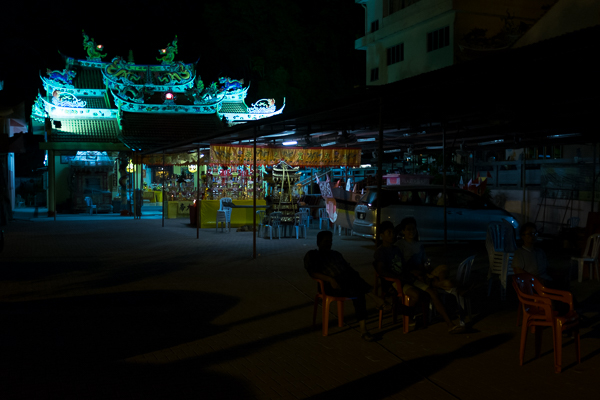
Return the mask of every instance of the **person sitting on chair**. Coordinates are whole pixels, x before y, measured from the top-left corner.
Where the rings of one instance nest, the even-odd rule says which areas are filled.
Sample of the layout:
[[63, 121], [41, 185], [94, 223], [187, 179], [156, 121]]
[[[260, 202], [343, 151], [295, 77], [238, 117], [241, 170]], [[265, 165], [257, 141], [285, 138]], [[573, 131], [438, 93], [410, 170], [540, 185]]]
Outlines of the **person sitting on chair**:
[[428, 277], [418, 265], [409, 263], [403, 264], [404, 256], [400, 248], [394, 245], [395, 231], [392, 221], [383, 221], [378, 228], [382, 244], [377, 249], [374, 255], [376, 266], [376, 270], [381, 277], [388, 277], [400, 279], [403, 285], [402, 291], [409, 296], [410, 300], [409, 306], [415, 306], [418, 300], [427, 293], [430, 297], [433, 305], [446, 323], [449, 333], [458, 333], [465, 328], [453, 324], [448, 315], [443, 304], [439, 298], [436, 288], [432, 286]]
[[410, 270], [420, 270], [429, 280], [432, 286], [444, 290], [449, 293], [456, 295], [456, 285], [447, 278], [448, 269], [447, 265], [440, 265], [431, 269], [429, 258], [428, 260], [423, 244], [419, 241], [416, 218], [408, 217], [402, 220], [400, 224], [396, 227], [395, 231], [400, 233], [400, 239], [393, 244], [398, 247], [402, 253], [403, 257], [403, 264]]
[[514, 254], [512, 264], [513, 270], [515, 274], [526, 272], [538, 278], [545, 284], [553, 280], [547, 272], [547, 258], [545, 252], [535, 246], [536, 239], [538, 235], [536, 225], [532, 222], [527, 222], [520, 227], [520, 235], [523, 242], [522, 246], [517, 249]]
[[354, 306], [356, 317], [359, 322], [360, 333], [362, 338], [368, 341], [372, 341], [373, 337], [366, 328], [367, 311], [365, 295], [371, 291], [372, 287], [360, 277], [357, 271], [352, 268], [339, 252], [331, 250], [332, 244], [333, 232], [329, 231], [320, 231], [317, 235], [317, 242], [318, 250], [311, 250], [307, 252], [304, 258], [304, 267], [312, 278], [324, 281], [326, 294], [337, 297], [353, 297], [352, 301]]

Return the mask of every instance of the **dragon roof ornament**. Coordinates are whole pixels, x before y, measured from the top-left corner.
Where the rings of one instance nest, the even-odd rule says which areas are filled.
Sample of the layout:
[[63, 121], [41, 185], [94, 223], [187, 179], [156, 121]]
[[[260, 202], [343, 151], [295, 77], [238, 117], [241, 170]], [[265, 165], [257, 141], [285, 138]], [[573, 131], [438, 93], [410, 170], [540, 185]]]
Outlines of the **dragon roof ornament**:
[[87, 53], [87, 61], [101, 61], [102, 58], [106, 57], [106, 54], [100, 54], [104, 47], [102, 44], [96, 44], [93, 38], [90, 39], [83, 29], [82, 31], [83, 39], [83, 46]]
[[180, 61], [167, 65], [137, 65], [131, 62], [127, 62], [121, 57], [114, 57], [111, 63], [106, 64], [102, 72], [104, 77], [104, 81], [107, 87], [118, 91], [129, 86], [147, 87], [154, 91], [169, 91], [181, 93], [185, 92], [193, 88], [196, 75], [193, 64], [186, 64]]
[[177, 35], [175, 35], [175, 39], [165, 48], [157, 50], [163, 56], [159, 57], [155, 57], [159, 62], [160, 60], [162, 65], [169, 65], [173, 64], [174, 58], [178, 52], [177, 41]]
[[[79, 107], [78, 109], [74, 104], [62, 103], [64, 105], [54, 104], [44, 99], [38, 92], [38, 96], [32, 109], [32, 113], [35, 117], [43, 119], [46, 115], [46, 114], [52, 118], [65, 118], [69, 119], [94, 118], [112, 119], [117, 118], [117, 109], [95, 109]], [[74, 100], [70, 97], [65, 100]], [[60, 99], [57, 103], [60, 103]]]
[[223, 95], [212, 98], [203, 103], [190, 105], [166, 104], [146, 104], [137, 102], [132, 98], [133, 92], [131, 96], [127, 93], [117, 93], [113, 90], [111, 90], [115, 103], [120, 110], [124, 111], [142, 113], [170, 113], [193, 114], [211, 114], [216, 113], [220, 110], [223, 99]]

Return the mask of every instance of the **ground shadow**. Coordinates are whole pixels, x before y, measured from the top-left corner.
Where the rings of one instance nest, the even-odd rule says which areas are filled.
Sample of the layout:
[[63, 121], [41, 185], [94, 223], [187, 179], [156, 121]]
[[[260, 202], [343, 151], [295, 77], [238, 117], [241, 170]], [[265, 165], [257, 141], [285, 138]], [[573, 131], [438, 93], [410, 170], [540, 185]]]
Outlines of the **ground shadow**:
[[386, 398], [393, 395], [430, 376], [440, 370], [445, 368], [455, 360], [462, 358], [470, 358], [506, 343], [512, 339], [512, 334], [497, 334], [471, 342], [451, 352], [423, 357], [403, 362], [379, 372], [364, 377], [311, 397], [311, 399], [333, 399], [354, 398], [377, 399]]

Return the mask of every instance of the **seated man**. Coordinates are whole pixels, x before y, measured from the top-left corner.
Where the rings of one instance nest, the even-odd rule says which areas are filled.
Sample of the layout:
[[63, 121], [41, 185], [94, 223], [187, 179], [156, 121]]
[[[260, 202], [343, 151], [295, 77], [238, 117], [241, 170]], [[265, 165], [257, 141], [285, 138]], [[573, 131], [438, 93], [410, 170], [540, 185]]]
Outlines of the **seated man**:
[[338, 297], [356, 297], [353, 301], [356, 317], [359, 322], [361, 337], [368, 341], [372, 341], [373, 338], [366, 328], [366, 321], [367, 315], [365, 294], [371, 291], [372, 287], [362, 279], [358, 273], [350, 266], [339, 252], [331, 250], [332, 242], [333, 232], [329, 231], [322, 231], [317, 234], [317, 240], [318, 250], [311, 250], [307, 252], [304, 258], [304, 265], [311, 278], [320, 279], [324, 282], [326, 294]]
[[464, 328], [453, 324], [448, 316], [444, 306], [439, 298], [437, 291], [430, 283], [430, 280], [416, 264], [403, 265], [403, 255], [400, 249], [394, 245], [395, 236], [394, 231], [394, 224], [390, 221], [383, 221], [378, 228], [382, 244], [377, 249], [374, 255], [376, 269], [378, 274], [383, 277], [388, 277], [400, 279], [403, 285], [402, 291], [409, 296], [410, 300], [409, 306], [414, 306], [426, 292], [430, 297], [433, 305], [442, 317], [446, 323], [449, 333], [457, 333], [463, 331]]

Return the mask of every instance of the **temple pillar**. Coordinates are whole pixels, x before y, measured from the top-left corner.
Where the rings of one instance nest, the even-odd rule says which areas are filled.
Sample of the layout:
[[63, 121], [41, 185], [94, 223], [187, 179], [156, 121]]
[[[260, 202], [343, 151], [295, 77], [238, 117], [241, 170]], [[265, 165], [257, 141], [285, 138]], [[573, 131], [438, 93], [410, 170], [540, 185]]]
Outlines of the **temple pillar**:
[[48, 217], [53, 217], [56, 215], [55, 192], [55, 151], [52, 149], [48, 149], [48, 180], [47, 199], [48, 213]]

